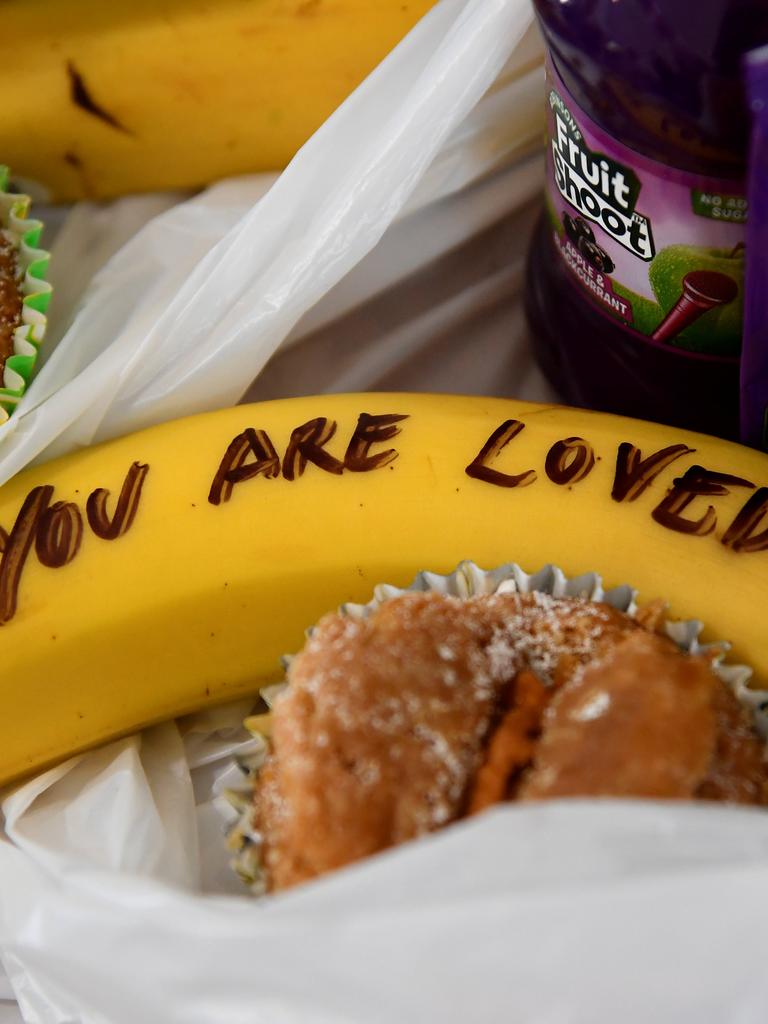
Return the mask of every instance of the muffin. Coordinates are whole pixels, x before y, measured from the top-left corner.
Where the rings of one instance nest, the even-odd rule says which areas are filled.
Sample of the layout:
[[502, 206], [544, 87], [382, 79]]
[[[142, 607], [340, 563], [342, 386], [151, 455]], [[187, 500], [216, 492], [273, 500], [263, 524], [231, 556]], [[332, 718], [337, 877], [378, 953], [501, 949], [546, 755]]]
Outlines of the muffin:
[[14, 339], [16, 330], [22, 325], [22, 299], [18, 250], [6, 233], [0, 236], [0, 368], [4, 370], [7, 360], [14, 352]]
[[750, 711], [739, 701], [718, 665], [721, 651], [687, 652], [674, 643], [661, 605], [628, 614], [604, 601], [532, 591], [453, 596], [436, 592], [400, 594], [362, 615], [332, 614], [321, 620], [289, 668], [287, 685], [274, 702], [271, 714], [255, 724], [268, 733], [268, 753], [258, 772], [234, 841], [258, 856], [258, 879], [268, 890], [282, 890], [438, 829], [501, 802], [583, 797], [714, 800], [763, 806], [768, 800], [768, 775], [763, 745]]
[[0, 384], [0, 420], [6, 420], [24, 393], [33, 373], [47, 325], [46, 315], [52, 288], [45, 280], [49, 259], [48, 253], [38, 247], [43, 225], [40, 221], [29, 218], [30, 198], [9, 190], [9, 172], [7, 167], [0, 166]]

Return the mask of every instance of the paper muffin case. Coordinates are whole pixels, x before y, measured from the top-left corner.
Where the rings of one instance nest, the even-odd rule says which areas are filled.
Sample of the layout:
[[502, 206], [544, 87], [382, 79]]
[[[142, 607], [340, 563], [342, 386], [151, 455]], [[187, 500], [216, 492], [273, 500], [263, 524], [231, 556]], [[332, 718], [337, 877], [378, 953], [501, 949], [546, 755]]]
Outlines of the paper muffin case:
[[[559, 567], [549, 565], [534, 574], [527, 574], [518, 564], [510, 563], [489, 571], [483, 570], [470, 561], [464, 561], [449, 576], [421, 571], [408, 588], [400, 588], [386, 584], [375, 586], [373, 599], [364, 605], [347, 603], [341, 606], [340, 613], [360, 619], [367, 618], [386, 601], [408, 592], [434, 592], [463, 599], [497, 593], [518, 593], [539, 592], [556, 597], [580, 598], [607, 604], [633, 618], [637, 611], [637, 591], [627, 584], [605, 591], [599, 574], [591, 572], [570, 579]], [[260, 864], [260, 835], [254, 830], [252, 813], [254, 781], [268, 753], [269, 712], [246, 719], [245, 725], [253, 735], [253, 742], [236, 760], [247, 781], [242, 788], [225, 790], [218, 805], [228, 824], [227, 841], [233, 853], [232, 867], [255, 895], [262, 895], [266, 888]], [[752, 669], [744, 665], [727, 663], [725, 659], [730, 646], [726, 640], [702, 644], [698, 641], [704, 624], [696, 619], [664, 623], [665, 632], [684, 653], [708, 655], [714, 671], [731, 689], [753, 716], [756, 729], [764, 739], [768, 739], [768, 691], [749, 688]], [[278, 694], [289, 684], [284, 682], [262, 689], [261, 696], [270, 710]], [[282, 659], [286, 672], [293, 658], [287, 656]]]
[[9, 168], [0, 164], [0, 229], [16, 250], [20, 276], [19, 285], [22, 296], [22, 323], [14, 332], [13, 353], [6, 359], [0, 391], [0, 422], [6, 421], [25, 392], [34, 371], [39, 349], [44, 339], [47, 323], [47, 313], [52, 287], [45, 279], [50, 257], [39, 245], [43, 222], [28, 217], [31, 200], [28, 196], [7, 191], [10, 178]]

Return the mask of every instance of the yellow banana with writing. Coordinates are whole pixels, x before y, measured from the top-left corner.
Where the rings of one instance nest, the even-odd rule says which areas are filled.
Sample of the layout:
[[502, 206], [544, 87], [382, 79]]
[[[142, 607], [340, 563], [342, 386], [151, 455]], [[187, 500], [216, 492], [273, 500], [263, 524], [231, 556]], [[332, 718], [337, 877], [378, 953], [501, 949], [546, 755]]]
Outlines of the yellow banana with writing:
[[513, 560], [531, 572], [552, 561], [571, 575], [596, 570], [608, 586], [631, 583], [645, 599], [666, 598], [674, 616], [702, 618], [711, 635], [734, 642], [734, 657], [755, 667], [758, 684], [768, 679], [768, 456], [702, 435], [612, 416], [508, 400], [399, 394], [364, 394], [295, 399], [240, 407], [162, 425], [24, 472], [0, 489], [0, 621], [3, 679], [0, 725], [0, 782], [143, 725], [252, 692], [279, 675], [279, 655], [300, 648], [304, 629], [343, 601], [367, 601], [376, 583], [407, 584], [421, 568], [445, 573], [467, 558], [488, 569]]
[[427, 11], [436, 0], [192, 0], [134, 0], [130, 3], [104, 3], [98, 0], [4, 0], [0, 41], [0, 158], [21, 176], [41, 182], [57, 200], [112, 196], [128, 192], [195, 187], [231, 174], [282, 168], [305, 141]]

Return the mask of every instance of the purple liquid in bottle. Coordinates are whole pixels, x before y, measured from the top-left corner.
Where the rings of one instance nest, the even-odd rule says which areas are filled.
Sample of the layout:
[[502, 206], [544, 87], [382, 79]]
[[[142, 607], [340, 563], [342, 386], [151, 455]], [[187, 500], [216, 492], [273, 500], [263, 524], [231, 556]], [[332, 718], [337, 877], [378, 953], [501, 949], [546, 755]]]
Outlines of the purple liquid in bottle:
[[739, 363], [744, 274], [745, 170], [749, 125], [741, 74], [742, 53], [768, 41], [768, 0], [534, 0], [550, 54], [547, 89], [549, 132], [546, 209], [530, 254], [527, 308], [537, 353], [543, 369], [567, 401], [731, 437], [738, 437]]

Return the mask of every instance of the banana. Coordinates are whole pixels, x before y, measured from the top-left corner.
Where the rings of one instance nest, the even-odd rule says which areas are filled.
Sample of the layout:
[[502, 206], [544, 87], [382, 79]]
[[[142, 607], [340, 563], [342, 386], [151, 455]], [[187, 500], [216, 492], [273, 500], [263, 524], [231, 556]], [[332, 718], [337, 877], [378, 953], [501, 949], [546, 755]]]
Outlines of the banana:
[[296, 399], [239, 407], [169, 423], [27, 470], [0, 489], [0, 637], [5, 681], [0, 729], [0, 782], [6, 782], [85, 748], [159, 720], [250, 694], [279, 676], [279, 656], [300, 647], [304, 629], [343, 601], [367, 601], [380, 581], [405, 586], [421, 568], [446, 573], [466, 558], [488, 569], [513, 559], [532, 571], [551, 561], [571, 575], [594, 570], [611, 586], [629, 582], [645, 599], [666, 598], [674, 616], [702, 618], [711, 636], [733, 641], [734, 657], [753, 666], [758, 684], [768, 679], [768, 455], [702, 435], [602, 414], [498, 399], [368, 393]]
[[197, 0], [134, 0], [129, 4], [105, 4], [98, 0], [8, 0], [3, 5], [3, 31], [0, 40], [0, 82], [5, 81], [0, 112], [1, 156], [21, 177], [42, 183], [55, 200], [107, 197], [129, 192], [196, 187], [227, 175], [282, 168], [309, 137], [436, 1], [432, 0], [229, 0], [214, 4]]

